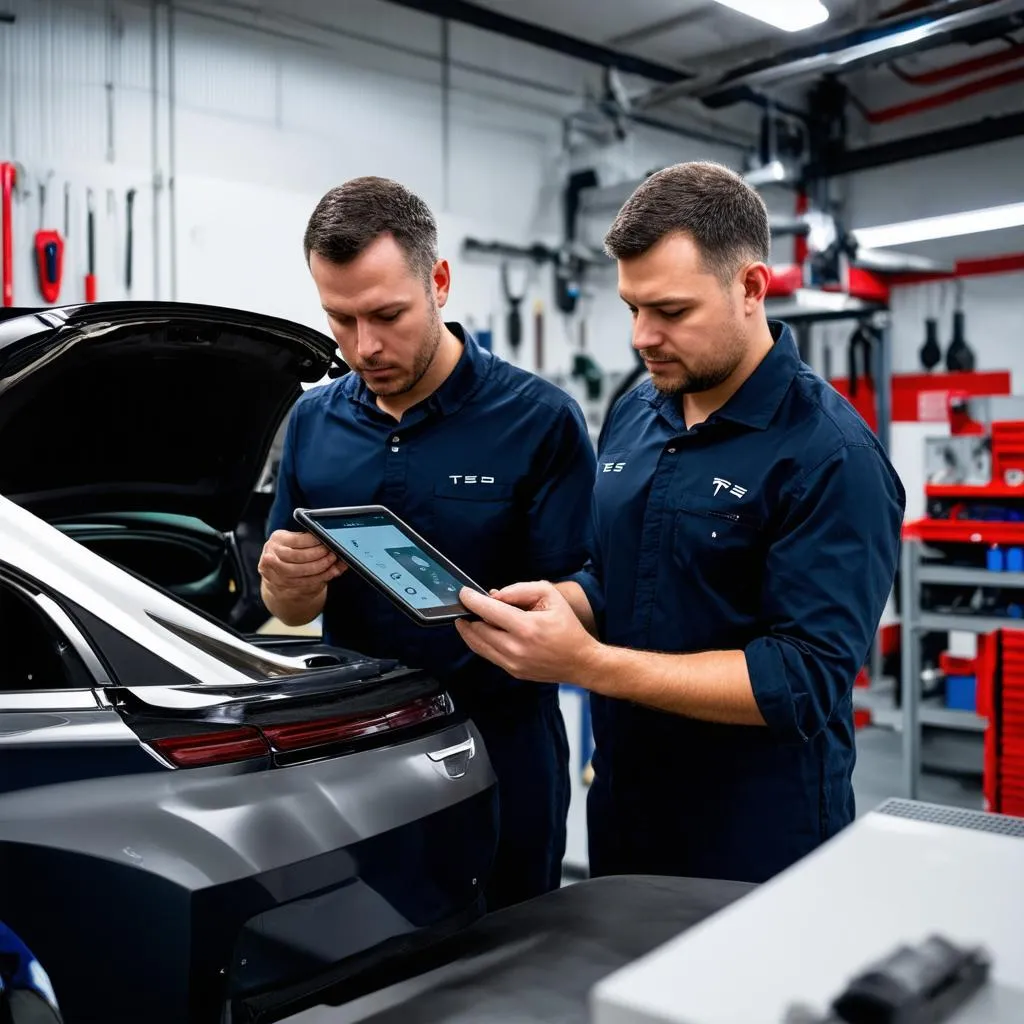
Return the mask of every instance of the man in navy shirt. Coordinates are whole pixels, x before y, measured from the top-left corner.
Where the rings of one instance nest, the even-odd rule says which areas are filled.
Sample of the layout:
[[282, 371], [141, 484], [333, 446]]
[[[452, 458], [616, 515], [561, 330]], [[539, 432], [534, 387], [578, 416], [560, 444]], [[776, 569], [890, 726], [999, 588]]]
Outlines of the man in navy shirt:
[[463, 594], [464, 602], [484, 619], [457, 627], [471, 648], [519, 678], [567, 680], [591, 689], [596, 748], [587, 810], [592, 873], [660, 873], [762, 882], [814, 849], [855, 817], [851, 779], [855, 756], [852, 690], [894, 581], [905, 491], [874, 435], [849, 404], [801, 361], [788, 327], [766, 319], [764, 301], [769, 281], [769, 226], [764, 202], [736, 174], [715, 164], [679, 164], [649, 177], [622, 208], [604, 243], [618, 263], [620, 294], [633, 314], [635, 347], [644, 357], [651, 379], [619, 401], [600, 439], [594, 506], [596, 537], [592, 565], [574, 581], [522, 583], [491, 597]]
[[294, 508], [381, 504], [391, 509], [482, 585], [497, 589], [523, 577], [564, 578], [585, 566], [596, 456], [580, 408], [564, 391], [484, 351], [459, 325], [441, 319], [450, 288], [450, 266], [438, 258], [435, 220], [424, 203], [396, 182], [361, 177], [327, 193], [310, 218], [305, 237], [306, 257], [324, 309], [350, 374], [302, 395], [288, 423], [267, 542], [260, 563], [264, 603], [284, 624], [303, 625], [322, 613], [325, 639], [372, 656], [392, 657], [436, 674], [479, 728], [499, 782], [500, 836], [493, 876], [485, 894], [490, 909], [550, 891], [560, 884], [569, 795], [568, 747], [555, 684], [522, 683], [468, 651], [452, 627], [419, 628], [351, 572], [311, 535], [299, 531], [292, 517]]

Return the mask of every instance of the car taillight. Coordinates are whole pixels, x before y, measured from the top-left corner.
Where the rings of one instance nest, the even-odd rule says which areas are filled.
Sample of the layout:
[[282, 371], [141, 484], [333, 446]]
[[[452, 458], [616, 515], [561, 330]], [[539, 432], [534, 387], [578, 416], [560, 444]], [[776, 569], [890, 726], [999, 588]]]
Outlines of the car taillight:
[[267, 742], [257, 729], [245, 727], [210, 733], [201, 733], [192, 735], [161, 738], [149, 741], [154, 750], [175, 766], [184, 768], [219, 765], [269, 755], [270, 751]]
[[450, 700], [446, 695], [427, 698], [421, 698], [395, 710], [371, 715], [328, 718], [306, 722], [264, 726], [262, 731], [275, 751], [284, 752], [355, 740], [388, 731], [422, 724], [447, 714], [452, 710]]

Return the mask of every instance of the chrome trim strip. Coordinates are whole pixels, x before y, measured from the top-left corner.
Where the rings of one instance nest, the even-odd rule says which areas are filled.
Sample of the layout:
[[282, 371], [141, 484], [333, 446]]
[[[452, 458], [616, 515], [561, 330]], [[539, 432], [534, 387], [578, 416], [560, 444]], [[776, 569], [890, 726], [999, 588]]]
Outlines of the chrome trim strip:
[[115, 712], [98, 710], [94, 706], [91, 711], [18, 713], [8, 714], [0, 713], [0, 749], [7, 747], [58, 747], [67, 750], [70, 746], [93, 745], [138, 745], [138, 739]]
[[98, 686], [109, 686], [112, 682], [105, 668], [86, 638], [60, 605], [46, 594], [34, 594], [33, 599], [71, 644], [83, 662]]
[[78, 711], [97, 710], [99, 703], [94, 691], [86, 689], [75, 689], [63, 691], [44, 690], [32, 691], [19, 691], [0, 693], [0, 712], [44, 711]]
[[453, 756], [461, 754], [468, 754], [469, 759], [475, 757], [475, 742], [472, 735], [464, 741], [455, 745], [436, 751], [427, 751], [427, 757], [434, 762], [441, 762]]

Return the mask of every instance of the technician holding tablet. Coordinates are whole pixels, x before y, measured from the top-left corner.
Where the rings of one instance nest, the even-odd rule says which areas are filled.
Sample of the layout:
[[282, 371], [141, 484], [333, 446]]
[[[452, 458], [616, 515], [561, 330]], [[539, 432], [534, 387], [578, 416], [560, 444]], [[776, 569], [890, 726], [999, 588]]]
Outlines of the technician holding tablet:
[[[492, 910], [552, 890], [560, 884], [569, 794], [568, 747], [555, 684], [521, 683], [468, 650], [451, 624], [423, 626], [366, 581], [365, 572], [383, 573], [421, 613], [438, 604], [447, 581], [385, 522], [373, 524], [382, 548], [353, 572], [294, 518], [294, 510], [383, 505], [484, 588], [502, 587], [524, 577], [563, 578], [584, 565], [596, 460], [581, 410], [565, 392], [481, 349], [460, 325], [442, 319], [451, 283], [449, 264], [438, 257], [436, 223], [425, 203], [394, 181], [360, 177], [328, 192], [313, 211], [304, 238], [307, 261], [332, 332], [352, 373], [303, 394], [288, 423], [267, 542], [259, 565], [268, 610], [288, 625], [306, 624], [322, 613], [325, 640], [372, 656], [391, 657], [436, 674], [479, 727], [499, 781], [501, 830], [496, 866], [486, 896]], [[357, 522], [327, 522], [339, 542], [362, 543]]]
[[619, 289], [634, 318], [634, 347], [643, 354], [651, 379], [619, 400], [603, 430], [595, 495], [596, 542], [592, 567], [573, 582], [520, 584], [493, 598], [466, 589], [462, 602], [485, 621], [456, 623], [469, 646], [520, 678], [574, 681], [592, 691], [595, 778], [587, 799], [591, 874], [648, 873], [764, 881], [810, 852], [854, 819], [852, 690], [894, 581], [905, 500], [904, 489], [876, 437], [852, 407], [800, 360], [790, 329], [767, 319], [764, 302], [769, 284], [769, 221], [763, 200], [740, 176], [719, 165], [689, 162], [650, 175], [622, 208], [604, 243], [618, 263]]

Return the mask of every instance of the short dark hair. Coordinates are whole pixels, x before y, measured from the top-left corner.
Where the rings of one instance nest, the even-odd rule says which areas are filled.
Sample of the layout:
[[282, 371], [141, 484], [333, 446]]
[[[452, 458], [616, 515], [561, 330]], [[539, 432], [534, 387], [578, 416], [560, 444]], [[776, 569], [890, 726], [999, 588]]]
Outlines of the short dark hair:
[[391, 234], [404, 252], [411, 270], [427, 279], [437, 259], [437, 229], [434, 217], [426, 203], [399, 183], [382, 177], [365, 176], [352, 179], [326, 193], [318, 203], [309, 220], [304, 235], [304, 247], [307, 264], [312, 252], [332, 263], [344, 264], [356, 258], [381, 236]]
[[761, 196], [736, 173], [723, 165], [703, 160], [677, 164], [651, 174], [633, 193], [622, 207], [604, 239], [605, 250], [613, 259], [626, 259], [643, 255], [663, 238], [672, 233], [687, 233], [692, 237], [707, 268], [727, 282], [747, 259], [768, 262], [770, 254], [770, 231], [766, 206]]

